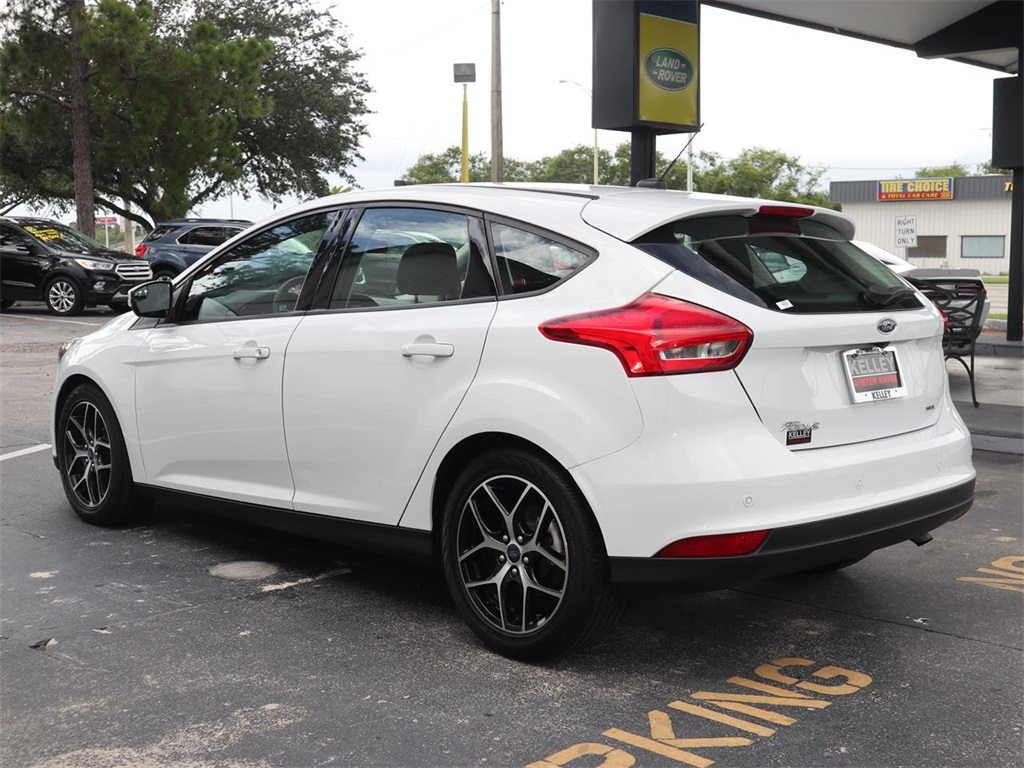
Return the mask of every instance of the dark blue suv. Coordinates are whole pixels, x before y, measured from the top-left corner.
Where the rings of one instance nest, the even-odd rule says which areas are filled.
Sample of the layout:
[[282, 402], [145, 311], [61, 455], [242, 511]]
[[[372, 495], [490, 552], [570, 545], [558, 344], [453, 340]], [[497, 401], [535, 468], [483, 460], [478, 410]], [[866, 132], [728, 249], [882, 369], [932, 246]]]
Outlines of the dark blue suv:
[[136, 256], [148, 260], [155, 278], [165, 277], [173, 278], [215, 247], [247, 228], [252, 222], [245, 220], [197, 219], [176, 220], [158, 223], [136, 248]]

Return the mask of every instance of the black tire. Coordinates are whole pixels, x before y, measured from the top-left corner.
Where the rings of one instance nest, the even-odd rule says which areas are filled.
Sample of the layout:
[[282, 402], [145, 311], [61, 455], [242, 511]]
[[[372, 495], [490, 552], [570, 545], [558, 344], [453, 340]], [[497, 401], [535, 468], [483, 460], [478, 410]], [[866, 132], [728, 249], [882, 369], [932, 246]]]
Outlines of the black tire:
[[84, 299], [83, 292], [77, 281], [69, 277], [61, 275], [49, 281], [45, 287], [43, 299], [49, 311], [53, 314], [60, 316], [70, 316], [80, 314], [84, 307]]
[[622, 603], [609, 582], [607, 555], [599, 529], [583, 496], [562, 469], [548, 460], [515, 448], [484, 453], [469, 463], [448, 495], [442, 526], [442, 555], [447, 586], [459, 611], [474, 632], [490, 649], [513, 659], [535, 661], [550, 658], [597, 641], [615, 621]]
[[165, 267], [160, 267], [153, 269], [152, 274], [154, 280], [165, 278], [172, 281], [179, 273], [172, 269]]
[[12, 300], [0, 300], [0, 311], [6, 310], [12, 306], [15, 302]]
[[106, 526], [121, 525], [149, 508], [149, 502], [136, 491], [122, 433], [110, 402], [94, 384], [82, 384], [69, 394], [61, 409], [56, 430], [58, 468], [67, 499], [77, 515], [90, 524]]

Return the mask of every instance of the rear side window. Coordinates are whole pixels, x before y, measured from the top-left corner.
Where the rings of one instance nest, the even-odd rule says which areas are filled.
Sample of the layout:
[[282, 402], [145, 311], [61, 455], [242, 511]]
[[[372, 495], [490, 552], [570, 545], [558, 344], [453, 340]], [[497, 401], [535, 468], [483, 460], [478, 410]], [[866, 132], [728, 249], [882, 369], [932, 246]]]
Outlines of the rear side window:
[[491, 223], [491, 232], [497, 263], [499, 280], [504, 293], [509, 294], [525, 293], [545, 289], [573, 274], [592, 260], [591, 256], [538, 234], [500, 223]]
[[914, 292], [887, 267], [846, 240], [836, 231], [819, 222], [767, 216], [718, 216], [676, 221], [642, 237], [634, 245], [687, 274], [725, 292], [754, 304], [778, 311], [793, 313], [821, 313], [915, 309], [922, 307]]
[[165, 237], [177, 229], [172, 226], [157, 226], [144, 238], [143, 242], [153, 241]]
[[236, 232], [222, 227], [214, 227], [197, 227], [187, 232], [179, 238], [179, 243], [185, 244], [207, 246], [216, 246], [223, 242]]

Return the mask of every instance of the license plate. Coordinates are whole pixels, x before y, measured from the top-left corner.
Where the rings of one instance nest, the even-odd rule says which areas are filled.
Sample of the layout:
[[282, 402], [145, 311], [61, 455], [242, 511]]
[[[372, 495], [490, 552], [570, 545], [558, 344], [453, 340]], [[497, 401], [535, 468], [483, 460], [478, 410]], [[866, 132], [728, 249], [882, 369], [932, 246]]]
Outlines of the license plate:
[[859, 403], [894, 399], [907, 395], [907, 389], [902, 377], [896, 349], [871, 348], [850, 350], [843, 352], [844, 366], [854, 402]]

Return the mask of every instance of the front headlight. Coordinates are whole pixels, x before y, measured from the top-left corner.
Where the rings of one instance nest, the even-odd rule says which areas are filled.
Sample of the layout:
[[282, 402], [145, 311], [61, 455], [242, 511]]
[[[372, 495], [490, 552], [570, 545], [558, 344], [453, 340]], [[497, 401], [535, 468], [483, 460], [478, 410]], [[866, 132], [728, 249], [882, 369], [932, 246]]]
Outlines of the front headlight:
[[80, 342], [82, 337], [75, 337], [64, 342], [60, 347], [58, 351], [58, 362], [60, 362], [65, 355], [69, 351]]
[[115, 269], [115, 265], [109, 262], [86, 259], [80, 259], [76, 258], [74, 261], [87, 270], [95, 270], [99, 271], [103, 270], [108, 271]]

